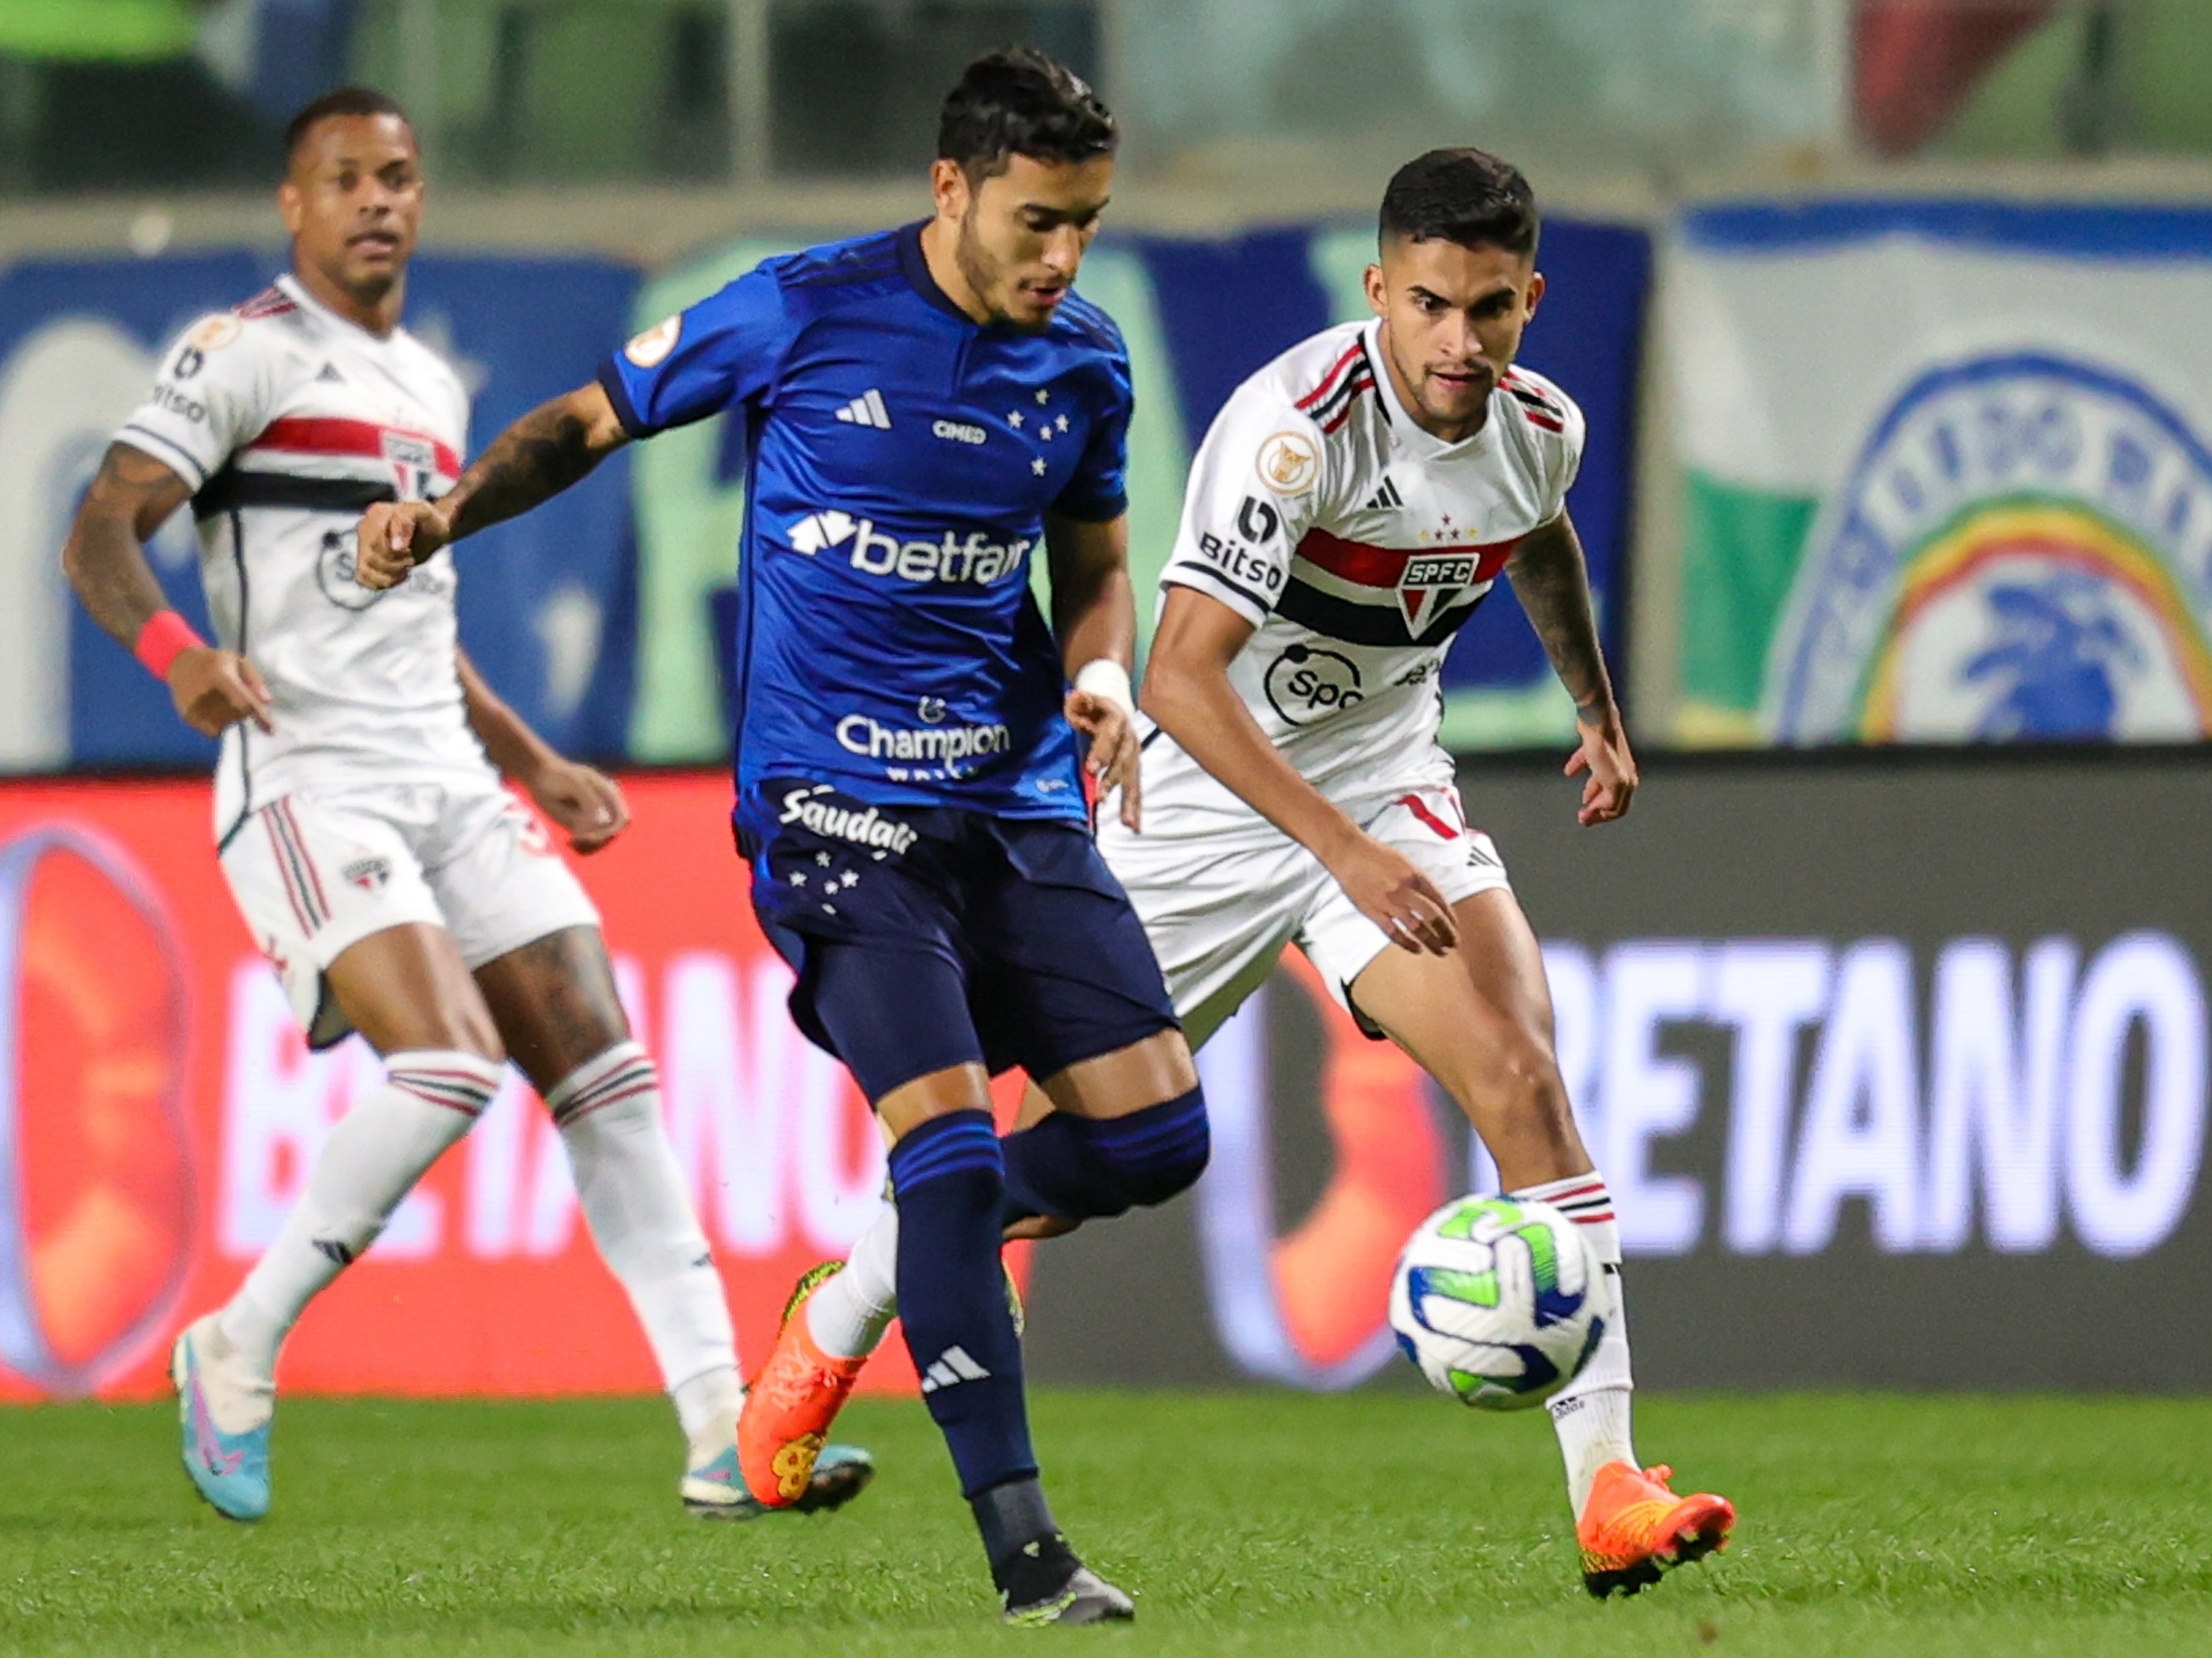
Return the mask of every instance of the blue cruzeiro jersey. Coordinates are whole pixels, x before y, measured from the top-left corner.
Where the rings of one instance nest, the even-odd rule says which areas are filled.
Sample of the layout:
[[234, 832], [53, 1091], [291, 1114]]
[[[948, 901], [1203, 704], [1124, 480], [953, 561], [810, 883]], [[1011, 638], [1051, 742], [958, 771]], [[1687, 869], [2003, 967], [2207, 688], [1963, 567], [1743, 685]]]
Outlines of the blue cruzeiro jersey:
[[1061, 714], [1065, 680], [1058, 648], [1028, 586], [1048, 511], [1095, 522], [1121, 515], [1131, 389], [1126, 348], [1106, 315], [1071, 293], [1044, 332], [978, 325], [956, 308], [927, 273], [916, 225], [772, 259], [631, 342], [599, 375], [628, 433], [638, 438], [727, 410], [745, 422], [747, 465], [734, 655], [738, 823], [757, 836], [785, 813], [783, 780], [818, 781], [872, 805], [964, 807], [1007, 817], [1083, 817], [1078, 739]]

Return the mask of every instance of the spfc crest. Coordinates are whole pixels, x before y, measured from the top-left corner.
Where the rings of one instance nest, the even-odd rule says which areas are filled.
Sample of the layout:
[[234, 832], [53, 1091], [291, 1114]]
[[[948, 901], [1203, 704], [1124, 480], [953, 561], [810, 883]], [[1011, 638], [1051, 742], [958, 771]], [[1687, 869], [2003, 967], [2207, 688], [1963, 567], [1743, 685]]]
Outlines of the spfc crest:
[[1470, 550], [1414, 555], [1407, 560], [1396, 588], [1397, 601], [1409, 633], [1417, 638], [1439, 616], [1464, 598], [1478, 582], [1479, 558]]

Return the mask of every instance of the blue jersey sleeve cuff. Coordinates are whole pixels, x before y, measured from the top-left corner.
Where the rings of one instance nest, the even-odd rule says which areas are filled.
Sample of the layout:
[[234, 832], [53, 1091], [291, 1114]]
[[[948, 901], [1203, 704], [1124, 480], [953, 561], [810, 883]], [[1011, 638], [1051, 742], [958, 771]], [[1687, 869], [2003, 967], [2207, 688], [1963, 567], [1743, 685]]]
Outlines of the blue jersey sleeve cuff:
[[611, 357], [601, 364], [597, 375], [598, 383], [605, 390], [627, 436], [635, 440], [650, 436], [659, 430], [638, 415], [616, 361]]
[[1109, 496], [1089, 498], [1063, 496], [1054, 503], [1052, 510], [1061, 516], [1081, 522], [1091, 523], [1108, 522], [1125, 515], [1129, 499], [1124, 491]]

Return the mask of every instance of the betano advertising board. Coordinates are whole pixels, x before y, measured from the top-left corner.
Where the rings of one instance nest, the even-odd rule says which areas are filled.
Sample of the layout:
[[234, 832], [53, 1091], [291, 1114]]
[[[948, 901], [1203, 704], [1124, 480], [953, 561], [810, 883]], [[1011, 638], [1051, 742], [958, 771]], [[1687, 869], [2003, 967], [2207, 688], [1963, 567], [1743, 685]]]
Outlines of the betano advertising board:
[[[2203, 1386], [2212, 1318], [2198, 1291], [2212, 1257], [2203, 1193], [2212, 902], [2191, 872], [2195, 828], [2212, 817], [2212, 768], [2195, 757], [1660, 761], [1626, 823], [1577, 830], [1570, 786], [1548, 771], [1493, 766], [1464, 774], [1469, 814], [1495, 834], [1547, 944], [1563, 1068], [1622, 1216], [1640, 1376], [1646, 1385]], [[209, 847], [204, 784], [21, 782], [0, 793], [0, 1398], [158, 1393], [166, 1339], [185, 1316], [225, 1296], [279, 1224], [320, 1139], [374, 1065], [357, 1046], [311, 1057], [229, 902]], [[1296, 958], [1201, 1056], [1214, 1117], [1215, 1163], [1193, 1199], [1041, 1247], [1029, 1261], [1030, 1364], [1042, 1380], [1341, 1387], [1396, 1371], [1382, 1317], [1397, 1243], [1443, 1198], [1492, 1179], [1455, 1115], [1395, 1048], [1362, 1040]], [[636, 828], [581, 872], [604, 908], [633, 1017], [661, 1060], [672, 1132], [734, 1302], [743, 1352], [758, 1357], [796, 1272], [844, 1248], [874, 1212], [883, 1159], [866, 1113], [838, 1069], [795, 1036], [781, 1007], [788, 975], [752, 929], [715, 774], [650, 773], [629, 779]], [[583, 1230], [557, 1138], [517, 1082], [300, 1327], [282, 1378], [292, 1391], [516, 1394], [651, 1389], [646, 1347]], [[870, 1385], [912, 1386], [895, 1340]]]

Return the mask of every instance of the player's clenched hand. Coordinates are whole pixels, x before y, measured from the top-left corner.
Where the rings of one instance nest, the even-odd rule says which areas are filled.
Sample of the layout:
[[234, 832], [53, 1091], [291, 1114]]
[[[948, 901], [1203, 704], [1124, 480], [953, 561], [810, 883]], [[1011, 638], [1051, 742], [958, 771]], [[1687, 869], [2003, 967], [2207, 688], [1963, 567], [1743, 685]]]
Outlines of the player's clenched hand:
[[529, 792], [541, 810], [568, 835], [572, 850], [587, 856], [610, 844], [629, 824], [629, 815], [624, 798], [614, 780], [590, 766], [557, 758], [550, 762], [528, 780]]
[[250, 720], [265, 732], [272, 728], [266, 712], [273, 699], [268, 687], [250, 661], [234, 653], [202, 645], [180, 651], [169, 667], [167, 683], [179, 714], [189, 726], [206, 736], [220, 736], [228, 726]]
[[1570, 777], [1588, 773], [1577, 814], [1578, 823], [1586, 827], [1618, 819], [1627, 812], [1639, 782], [1638, 768], [1624, 728], [1616, 713], [1609, 711], [1592, 720], [1577, 714], [1577, 726], [1582, 741], [1565, 767], [1565, 774]]
[[1101, 797], [1115, 787], [1121, 791], [1120, 817], [1132, 832], [1140, 829], [1140, 780], [1141, 747], [1131, 714], [1115, 700], [1091, 691], [1070, 690], [1063, 708], [1070, 725], [1091, 739], [1087, 765], [1097, 780]]
[[451, 540], [450, 525], [434, 503], [421, 501], [380, 502], [370, 507], [358, 526], [355, 578], [359, 586], [375, 591], [388, 589], [402, 582], [414, 566], [431, 557]]
[[1456, 928], [1449, 903], [1431, 881], [1404, 855], [1370, 836], [1360, 834], [1346, 852], [1330, 860], [1330, 871], [1349, 898], [1399, 946], [1413, 953], [1445, 954], [1456, 944]]

